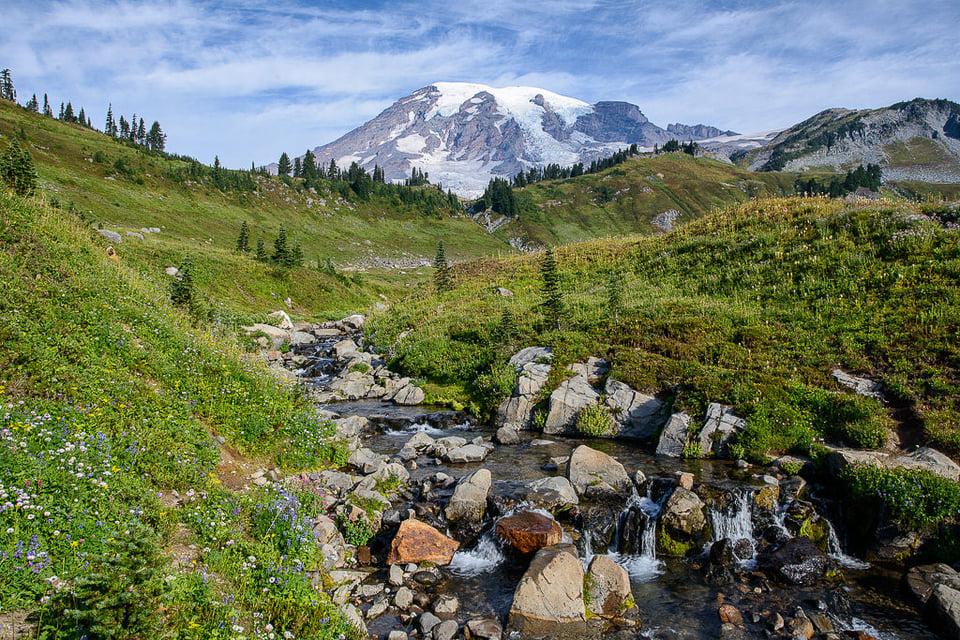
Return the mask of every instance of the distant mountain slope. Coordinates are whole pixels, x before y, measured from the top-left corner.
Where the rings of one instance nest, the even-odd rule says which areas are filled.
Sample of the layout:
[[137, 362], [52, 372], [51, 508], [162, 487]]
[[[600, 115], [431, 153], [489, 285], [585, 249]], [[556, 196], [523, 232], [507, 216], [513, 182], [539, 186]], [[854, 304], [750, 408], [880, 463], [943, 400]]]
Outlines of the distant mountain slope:
[[427, 86], [401, 99], [370, 121], [333, 142], [313, 150], [319, 164], [327, 164], [333, 158], [342, 168], [355, 161], [370, 171], [376, 164], [384, 169], [388, 181], [409, 177], [412, 167], [428, 172], [431, 180], [462, 195], [479, 196], [492, 176], [512, 177], [520, 171], [553, 163], [566, 166], [601, 158], [632, 144], [648, 150], [673, 138], [696, 139], [723, 134], [716, 127], [673, 124], [674, 132], [653, 125], [634, 104], [604, 101], [593, 105], [542, 89], [530, 87], [495, 88], [479, 84], [442, 82]]
[[865, 163], [874, 163], [883, 166], [884, 179], [903, 179], [933, 182], [960, 182], [960, 105], [947, 100], [930, 100], [919, 98], [884, 108], [868, 110], [829, 109], [783, 131], [762, 148], [732, 156], [741, 164], [755, 170], [778, 170], [801, 171], [812, 168], [843, 170]]

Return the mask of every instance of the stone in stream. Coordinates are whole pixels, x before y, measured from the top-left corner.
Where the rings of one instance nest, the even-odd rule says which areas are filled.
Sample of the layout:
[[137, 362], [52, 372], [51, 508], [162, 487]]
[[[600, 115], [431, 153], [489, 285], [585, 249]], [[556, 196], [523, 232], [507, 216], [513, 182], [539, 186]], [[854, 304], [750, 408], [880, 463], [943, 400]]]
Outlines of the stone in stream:
[[764, 568], [785, 582], [792, 584], [807, 586], [815, 584], [824, 576], [828, 562], [826, 554], [806, 536], [789, 539], [780, 549], [770, 554], [764, 563]]
[[392, 541], [387, 560], [387, 565], [398, 564], [429, 562], [442, 566], [449, 564], [460, 544], [425, 523], [413, 519], [403, 520]]
[[558, 523], [553, 519], [538, 513], [528, 511], [502, 518], [497, 523], [495, 529], [496, 535], [521, 554], [528, 554], [544, 547], [561, 543], [563, 532]]
[[704, 511], [704, 504], [698, 495], [678, 486], [670, 496], [664, 506], [658, 529], [658, 551], [665, 555], [677, 557], [683, 556], [694, 550], [699, 550], [706, 527], [706, 517]]
[[388, 580], [389, 584], [399, 587], [403, 584], [404, 573], [402, 568], [398, 565], [390, 565], [388, 572]]
[[501, 445], [515, 445], [520, 443], [521, 441], [518, 430], [511, 425], [506, 425], [499, 428], [493, 438]]
[[327, 386], [329, 390], [338, 394], [342, 397], [348, 400], [361, 400], [367, 398], [375, 386], [377, 386], [374, 378], [368, 374], [357, 371], [349, 371], [331, 380]]
[[422, 634], [427, 637], [432, 632], [433, 628], [441, 622], [439, 618], [430, 612], [425, 612], [418, 618], [418, 625]]
[[719, 608], [718, 615], [722, 623], [727, 623], [739, 626], [743, 624], [743, 618], [741, 612], [734, 606], [730, 604], [722, 604]]
[[661, 434], [660, 440], [656, 449], [656, 454], [669, 457], [681, 457], [687, 441], [691, 420], [690, 416], [684, 413], [676, 413], [671, 415]]
[[585, 581], [589, 603], [588, 608], [593, 614], [608, 618], [620, 616], [626, 608], [633, 606], [633, 599], [630, 584], [629, 576], [626, 570], [606, 555], [596, 555], [591, 562], [588, 569]]
[[458, 482], [453, 494], [444, 512], [446, 519], [453, 523], [459, 523], [469, 529], [475, 529], [477, 534], [482, 521], [491, 484], [491, 475], [488, 469], [482, 468], [464, 477]]
[[549, 411], [542, 433], [549, 435], [569, 433], [575, 433], [577, 417], [583, 409], [597, 404], [600, 397], [597, 391], [593, 389], [585, 375], [577, 375], [572, 378], [563, 381], [558, 388], [551, 393], [549, 401]]
[[490, 452], [490, 448], [481, 445], [473, 444], [468, 444], [448, 451], [443, 457], [449, 463], [455, 464], [476, 462], [480, 462], [484, 460]]
[[404, 610], [408, 609], [413, 603], [413, 599], [414, 595], [412, 590], [405, 586], [401, 586], [397, 591], [395, 595], [395, 604], [399, 609]]
[[420, 388], [412, 384], [408, 384], [395, 393], [392, 399], [395, 404], [410, 406], [422, 404], [425, 399], [425, 392]]
[[359, 314], [354, 314], [343, 319], [337, 323], [347, 330], [357, 331], [363, 327], [365, 322], [365, 317]]
[[387, 640], [408, 640], [408, 634], [401, 630], [391, 630], [387, 637]]
[[373, 473], [384, 463], [389, 459], [386, 455], [378, 454], [367, 448], [359, 448], [352, 453], [348, 459], [348, 464], [365, 474], [369, 474]]
[[442, 619], [447, 619], [452, 617], [460, 610], [460, 604], [457, 596], [446, 594], [438, 597], [433, 606], [433, 612]]
[[532, 506], [544, 509], [552, 513], [568, 510], [578, 505], [579, 500], [573, 486], [567, 478], [560, 476], [554, 476], [533, 481], [528, 484], [523, 498]]
[[432, 631], [432, 640], [452, 640], [456, 635], [459, 630], [459, 624], [454, 620], [445, 620], [434, 627]]
[[960, 574], [950, 566], [942, 564], [925, 565], [912, 568], [905, 577], [905, 583], [908, 589], [924, 607], [924, 612], [931, 623], [946, 637], [960, 637]]
[[567, 477], [579, 495], [590, 500], [620, 500], [630, 495], [633, 490], [633, 486], [622, 464], [606, 454], [584, 445], [580, 445], [572, 453], [568, 464]]
[[537, 636], [565, 637], [571, 634], [585, 633], [587, 629], [583, 592], [584, 574], [582, 565], [572, 545], [555, 545], [539, 550], [516, 588], [508, 617], [509, 625], [522, 633]]
[[486, 618], [484, 619], [475, 619], [468, 621], [464, 628], [464, 634], [467, 640], [502, 640], [503, 629], [497, 620], [492, 618]]

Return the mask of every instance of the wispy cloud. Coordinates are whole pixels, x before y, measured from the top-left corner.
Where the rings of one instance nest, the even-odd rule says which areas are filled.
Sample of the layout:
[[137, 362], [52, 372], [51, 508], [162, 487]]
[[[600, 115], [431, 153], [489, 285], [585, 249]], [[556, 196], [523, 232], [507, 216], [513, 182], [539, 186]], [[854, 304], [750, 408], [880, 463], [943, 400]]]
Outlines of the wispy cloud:
[[302, 0], [270, 5], [254, 0], [39, 0], [4, 8], [4, 28], [0, 34], [1, 66], [11, 66], [21, 94], [49, 92], [53, 102], [69, 99], [96, 114], [112, 102], [119, 113], [139, 112], [164, 124], [171, 149], [210, 160], [216, 152], [226, 164], [241, 166], [274, 160], [283, 149], [292, 152], [325, 143], [367, 120], [401, 96], [437, 80], [534, 85], [590, 101], [620, 99], [637, 103], [654, 122], [703, 122], [747, 131], [785, 126], [829, 106], [877, 106], [919, 95], [960, 99], [960, 71], [955, 38], [960, 22], [955, 0], [855, 0], [841, 2], [787, 0], [782, 2], [683, 0], [666, 3], [630, 0], [560, 0], [545, 3], [508, 0], [413, 0], [324, 3]]

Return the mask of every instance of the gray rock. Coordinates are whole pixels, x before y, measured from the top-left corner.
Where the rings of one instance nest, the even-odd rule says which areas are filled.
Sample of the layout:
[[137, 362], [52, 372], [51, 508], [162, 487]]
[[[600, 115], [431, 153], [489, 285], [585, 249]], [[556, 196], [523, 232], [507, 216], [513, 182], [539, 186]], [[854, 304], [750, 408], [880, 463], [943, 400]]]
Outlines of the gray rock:
[[699, 496], [691, 491], [677, 487], [668, 499], [663, 508], [660, 525], [671, 539], [684, 543], [699, 542], [703, 536], [706, 525], [706, 518], [703, 503]]
[[568, 634], [583, 632], [587, 628], [583, 593], [584, 571], [579, 559], [562, 545], [555, 545], [539, 550], [518, 584], [509, 614], [509, 625], [523, 633], [538, 636], [564, 637]]
[[469, 640], [501, 640], [503, 632], [502, 627], [496, 619], [490, 618], [484, 619], [475, 619], [468, 621], [464, 628], [465, 637]]
[[496, 287], [494, 294], [503, 297], [513, 297], [514, 293], [508, 289], [501, 287]]
[[408, 609], [413, 603], [413, 591], [409, 588], [405, 586], [401, 586], [397, 591], [395, 595], [395, 604], [399, 609], [404, 610]]
[[655, 454], [670, 457], [681, 457], [687, 441], [691, 420], [690, 416], [684, 413], [676, 413], [671, 416], [663, 430]]
[[478, 523], [482, 521], [491, 484], [491, 475], [488, 469], [482, 468], [464, 477], [458, 482], [453, 494], [444, 512], [447, 519], [452, 522]]
[[290, 331], [294, 330], [294, 325], [286, 312], [282, 310], [278, 310], [269, 314], [269, 316], [277, 319], [279, 328]]
[[544, 509], [552, 513], [569, 509], [578, 505], [579, 499], [573, 486], [567, 478], [559, 476], [554, 476], [533, 481], [528, 484], [523, 498], [532, 506]]
[[402, 568], [398, 565], [390, 565], [388, 572], [388, 580], [389, 584], [399, 587], [399, 586], [403, 585], [404, 573]]
[[342, 547], [346, 544], [334, 521], [330, 517], [321, 514], [315, 518], [312, 530], [314, 537], [319, 544], [334, 544]]
[[354, 605], [350, 604], [345, 604], [341, 606], [341, 611], [349, 622], [356, 628], [360, 635], [360, 637], [369, 637], [369, 633], [361, 615]]
[[456, 464], [476, 462], [481, 462], [486, 458], [490, 451], [487, 447], [474, 444], [470, 444], [455, 448], [447, 452], [444, 458], [448, 463]]
[[930, 598], [936, 586], [942, 584], [960, 592], [960, 574], [947, 564], [939, 563], [940, 564], [925, 565], [914, 567], [908, 572], [905, 578], [905, 585], [921, 604], [926, 605]]
[[551, 394], [549, 402], [549, 412], [542, 432], [549, 435], [576, 432], [576, 420], [581, 410], [597, 403], [600, 397], [584, 375], [578, 375], [565, 381]]
[[521, 441], [518, 430], [511, 425], [506, 425], [499, 428], [494, 437], [497, 442], [503, 445], [512, 445], [519, 444]]
[[340, 437], [350, 439], [358, 437], [361, 434], [369, 427], [369, 420], [361, 416], [352, 415], [337, 419], [333, 421], [336, 427], [337, 433]]
[[520, 368], [517, 384], [511, 396], [502, 402], [498, 408], [496, 425], [514, 425], [519, 428], [525, 428], [529, 427], [533, 411], [537, 401], [538, 395], [547, 382], [551, 367], [549, 364], [542, 364], [534, 362], [528, 362]]
[[509, 359], [509, 364], [519, 370], [523, 368], [526, 364], [535, 362], [539, 360], [544, 361], [552, 360], [552, 352], [550, 348], [544, 347], [528, 347], [523, 349]]
[[586, 363], [573, 363], [568, 365], [567, 369], [577, 375], [583, 375], [592, 384], [596, 384], [610, 371], [610, 365], [606, 360], [594, 357], [590, 357]]
[[928, 602], [928, 608], [935, 624], [942, 632], [945, 637], [960, 638], [960, 590], [943, 584], [935, 586]]
[[852, 375], [840, 369], [834, 369], [832, 374], [839, 384], [854, 390], [856, 394], [879, 399], [883, 399], [883, 395], [882, 391], [883, 387], [881, 383], [875, 382], [866, 378]]
[[449, 594], [439, 596], [433, 606], [433, 612], [438, 616], [444, 619], [452, 617], [459, 611], [460, 605], [458, 598], [456, 596]]
[[401, 630], [391, 630], [387, 637], [387, 640], [408, 640], [408, 634]]
[[783, 580], [789, 583], [808, 586], [816, 583], [824, 576], [828, 562], [826, 554], [821, 550], [806, 536], [801, 536], [789, 540], [779, 549], [771, 554], [765, 561], [765, 566]]
[[606, 403], [615, 422], [615, 428], [612, 434], [619, 437], [643, 440], [651, 439], [657, 431], [663, 424], [666, 418], [664, 414], [665, 405], [656, 398], [636, 391], [624, 383], [610, 379], [605, 386]]
[[244, 326], [243, 329], [249, 334], [260, 332], [266, 335], [270, 340], [274, 349], [279, 349], [281, 345], [290, 341], [290, 334], [287, 330], [270, 325], [259, 323], [249, 326]]
[[960, 467], [948, 457], [942, 453], [930, 447], [921, 447], [907, 455], [888, 458], [887, 466], [893, 468], [918, 468], [927, 470], [946, 478], [956, 481], [960, 480]]
[[408, 439], [404, 445], [405, 448], [410, 448], [419, 451], [430, 448], [435, 445], [436, 441], [424, 432], [421, 431], [416, 433], [409, 439]]
[[358, 314], [354, 314], [343, 319], [338, 323], [349, 330], [359, 330], [364, 326], [365, 320], [364, 316]]
[[294, 346], [308, 345], [316, 343], [317, 341], [316, 337], [311, 333], [300, 331], [293, 331], [291, 334], [291, 345]]
[[622, 464], [606, 454], [595, 450], [582, 444], [572, 452], [568, 466], [567, 477], [579, 496], [592, 500], [606, 500], [623, 498], [632, 492], [633, 486]]
[[452, 640], [456, 635], [459, 630], [459, 624], [454, 620], [445, 620], [433, 628], [432, 633], [433, 640]]
[[392, 401], [397, 404], [409, 406], [422, 404], [425, 399], [425, 392], [420, 388], [412, 384], [408, 384], [395, 393]]
[[427, 635], [431, 633], [434, 627], [442, 621], [437, 616], [430, 612], [425, 612], [420, 617], [418, 621], [418, 626], [422, 634]]
[[366, 474], [374, 473], [380, 466], [388, 460], [386, 455], [378, 454], [367, 448], [359, 448], [352, 453], [348, 459], [348, 464]]
[[129, 231], [124, 232], [127, 236], [134, 237], [138, 239], [142, 240], [144, 239], [144, 235], [139, 232]]
[[334, 470], [325, 470], [320, 472], [316, 476], [316, 482], [321, 485], [327, 488], [328, 491], [337, 495], [342, 495], [350, 491], [358, 482], [359, 478], [346, 473]]
[[174, 277], [178, 276], [180, 273], [178, 268], [174, 266], [169, 266], [171, 267], [166, 267], [165, 270], [166, 275]]
[[120, 234], [111, 230], [103, 229], [96, 230], [103, 236], [112, 242], [116, 244], [120, 244], [122, 242], [122, 238]]
[[328, 384], [328, 388], [343, 397], [349, 400], [359, 400], [368, 398], [371, 392], [375, 387], [379, 388], [374, 378], [368, 374], [357, 371], [349, 371], [344, 375], [339, 376], [331, 380]]
[[705, 454], [713, 453], [718, 456], [725, 455], [728, 445], [735, 435], [746, 427], [746, 421], [734, 415], [732, 407], [723, 406], [717, 403], [710, 403], [707, 408], [705, 422], [699, 436], [701, 451]]
[[609, 618], [619, 615], [632, 600], [632, 595], [629, 576], [626, 570], [615, 562], [610, 557], [603, 555], [595, 555], [588, 568], [586, 584], [589, 592], [589, 610], [596, 615]]
[[334, 344], [332, 348], [335, 354], [338, 359], [344, 359], [349, 356], [358, 352], [358, 348], [355, 342], [351, 339], [344, 339]]
[[371, 620], [377, 618], [386, 613], [389, 607], [389, 601], [386, 597], [381, 597], [374, 602], [366, 612], [366, 619]]

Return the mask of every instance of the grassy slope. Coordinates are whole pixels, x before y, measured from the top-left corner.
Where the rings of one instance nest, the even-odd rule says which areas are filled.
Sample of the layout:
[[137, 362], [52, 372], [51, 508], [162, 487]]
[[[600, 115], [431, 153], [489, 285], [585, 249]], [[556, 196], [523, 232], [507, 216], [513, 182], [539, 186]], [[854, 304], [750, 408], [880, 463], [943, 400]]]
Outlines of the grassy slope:
[[[955, 337], [960, 331], [960, 252], [957, 229], [920, 213], [918, 207], [891, 202], [867, 203], [792, 198], [755, 201], [711, 215], [664, 236], [574, 245], [557, 250], [570, 315], [559, 333], [543, 326], [536, 256], [479, 262], [460, 270], [457, 291], [439, 297], [426, 289], [372, 323], [377, 343], [394, 351], [396, 364], [408, 372], [469, 390], [489, 410], [512, 385], [512, 374], [501, 365], [514, 349], [536, 343], [553, 344], [561, 361], [598, 354], [612, 359], [615, 376], [640, 388], [665, 394], [676, 406], [700, 415], [709, 401], [730, 403], [752, 424], [740, 443], [755, 456], [807, 446], [817, 437], [871, 446], [883, 444], [890, 419], [878, 402], [859, 399], [833, 382], [829, 372], [838, 365], [883, 381], [895, 403], [908, 404], [907, 423], [923, 424], [923, 438], [956, 453], [960, 450], [960, 352]], [[621, 269], [625, 278], [624, 310], [615, 321], [606, 310], [608, 272]], [[503, 310], [511, 312], [514, 337], [507, 339], [498, 326]], [[494, 296], [493, 287], [506, 286], [517, 294], [509, 299]], [[943, 207], [945, 219], [956, 221], [957, 208]]]
[[[308, 263], [330, 259], [340, 268], [369, 264], [374, 256], [394, 259], [433, 258], [439, 239], [444, 239], [449, 259], [466, 259], [512, 249], [462, 215], [428, 215], [397, 202], [374, 199], [368, 202], [342, 199], [339, 194], [299, 192], [275, 178], [257, 176], [257, 192], [221, 192], [207, 185], [182, 183], [163, 177], [186, 163], [137, 150], [91, 130], [37, 115], [0, 100], [0, 135], [9, 136], [22, 129], [45, 191], [65, 205], [77, 208], [89, 224], [120, 232], [125, 237], [116, 251], [140, 266], [144, 272], [162, 280], [164, 267], [178, 265], [189, 250], [201, 268], [200, 284], [202, 296], [233, 311], [268, 311], [289, 295], [298, 305], [298, 313], [336, 315], [371, 305], [381, 293], [392, 296], [412, 279], [374, 270], [365, 277], [368, 288], [302, 270], [284, 274], [232, 253], [243, 220], [251, 226], [251, 247], [262, 236], [269, 251], [281, 223], [302, 244]], [[125, 231], [138, 231], [144, 227], [159, 227], [161, 234], [145, 234], [144, 241], [125, 235]], [[114, 170], [113, 164], [123, 156], [134, 170], [128, 178]], [[92, 161], [98, 151], [106, 162]]]
[[[515, 191], [521, 211], [518, 221], [505, 228], [506, 233], [521, 236], [540, 244], [556, 245], [598, 237], [659, 232], [650, 222], [656, 215], [672, 209], [680, 212], [679, 223], [685, 223], [716, 210], [746, 201], [751, 197], [792, 194], [796, 175], [776, 173], [758, 174], [706, 158], [693, 158], [685, 154], [673, 153], [647, 158], [634, 159], [603, 172], [565, 180], [546, 181]], [[598, 195], [602, 188], [612, 195], [606, 203]]]
[[[317, 552], [295, 528], [310, 511], [307, 498], [293, 502], [268, 491], [241, 496], [222, 491], [214, 473], [219, 456], [213, 434], [224, 435], [230, 448], [293, 468], [315, 467], [338, 453], [328, 441], [330, 426], [318, 420], [309, 403], [276, 383], [227, 336], [196, 328], [168, 303], [166, 291], [121, 262], [106, 258], [97, 236], [79, 218], [30, 199], [15, 198], [0, 185], [0, 469], [0, 582], [0, 610], [33, 610], [43, 597], [53, 597], [42, 611], [41, 624], [51, 624], [71, 638], [89, 632], [89, 621], [72, 622], [62, 608], [76, 608], [109, 624], [111, 637], [155, 637], [148, 627], [157, 623], [186, 637], [200, 637], [236, 623], [249, 629], [269, 622], [300, 635], [306, 624], [322, 630], [309, 637], [334, 637], [348, 630], [325, 598], [310, 588], [303, 566], [312, 567]], [[191, 570], [171, 580], [172, 567], [151, 574], [154, 556], [179, 529], [206, 551]], [[112, 608], [102, 589], [115, 589], [144, 620], [129, 619], [123, 628], [123, 607]], [[203, 500], [180, 512], [160, 499], [174, 488]], [[259, 571], [243, 566], [248, 555], [259, 558]], [[111, 568], [112, 554], [119, 554], [125, 569]], [[228, 524], [217, 509], [231, 513]], [[93, 604], [107, 608], [96, 613]]]

